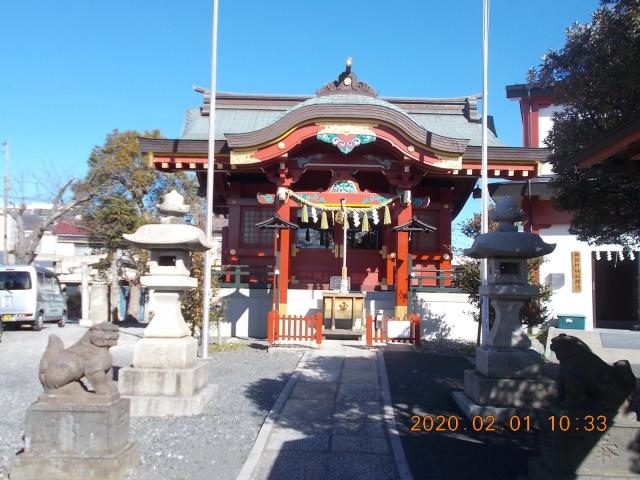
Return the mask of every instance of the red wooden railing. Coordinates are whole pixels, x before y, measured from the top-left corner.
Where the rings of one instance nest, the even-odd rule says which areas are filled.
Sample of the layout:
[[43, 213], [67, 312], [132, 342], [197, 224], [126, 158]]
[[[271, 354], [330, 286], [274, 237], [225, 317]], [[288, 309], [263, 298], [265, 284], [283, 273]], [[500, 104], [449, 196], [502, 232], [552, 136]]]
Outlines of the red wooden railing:
[[314, 315], [298, 316], [280, 315], [277, 311], [273, 310], [268, 312], [267, 325], [267, 335], [269, 344], [282, 340], [314, 341], [319, 345], [322, 341], [322, 335], [323, 321], [322, 314], [318, 312]]
[[390, 338], [388, 335], [388, 322], [395, 319], [383, 318], [381, 324], [373, 319], [371, 315], [367, 315], [366, 322], [366, 340], [367, 346], [371, 346], [377, 343], [409, 343], [420, 346], [421, 322], [419, 314], [411, 314], [407, 317], [410, 323], [410, 334], [409, 338]]

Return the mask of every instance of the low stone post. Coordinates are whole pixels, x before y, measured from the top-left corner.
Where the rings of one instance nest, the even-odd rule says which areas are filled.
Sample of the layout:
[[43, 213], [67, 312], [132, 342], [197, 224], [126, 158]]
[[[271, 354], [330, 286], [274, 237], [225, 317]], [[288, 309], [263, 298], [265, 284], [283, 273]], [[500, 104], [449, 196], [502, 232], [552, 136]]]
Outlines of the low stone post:
[[65, 350], [61, 338], [50, 334], [48, 345], [39, 365], [39, 377], [45, 391], [27, 411], [25, 430], [25, 449], [8, 465], [11, 480], [31, 480], [36, 479], [59, 480], [114, 480], [123, 478], [131, 467], [140, 463], [137, 446], [129, 441], [129, 400], [120, 397], [116, 383], [111, 380], [112, 358], [108, 348], [116, 345], [119, 334], [117, 326], [109, 323], [101, 323], [90, 328], [80, 340]]
[[104, 282], [93, 282], [89, 288], [89, 307], [88, 318], [83, 320], [81, 323], [82, 326], [90, 326], [109, 321], [109, 315], [108, 300], [109, 290], [108, 285]]
[[530, 413], [534, 409], [549, 406], [556, 394], [555, 382], [541, 376], [542, 356], [530, 348], [531, 342], [522, 328], [520, 318], [520, 311], [525, 302], [538, 293], [537, 287], [529, 284], [527, 276], [527, 259], [542, 256], [554, 251], [555, 245], [545, 243], [538, 235], [518, 231], [514, 223], [521, 219], [522, 213], [510, 197], [501, 197], [497, 201], [492, 217], [498, 224], [497, 231], [478, 236], [470, 249], [465, 250], [465, 254], [473, 258], [487, 258], [488, 268], [488, 285], [480, 287], [480, 294], [488, 296], [495, 313], [495, 319], [487, 339], [476, 351], [476, 369], [464, 371], [464, 392], [453, 392], [454, 399], [463, 412], [470, 418], [476, 415], [490, 415], [502, 422], [513, 415]]

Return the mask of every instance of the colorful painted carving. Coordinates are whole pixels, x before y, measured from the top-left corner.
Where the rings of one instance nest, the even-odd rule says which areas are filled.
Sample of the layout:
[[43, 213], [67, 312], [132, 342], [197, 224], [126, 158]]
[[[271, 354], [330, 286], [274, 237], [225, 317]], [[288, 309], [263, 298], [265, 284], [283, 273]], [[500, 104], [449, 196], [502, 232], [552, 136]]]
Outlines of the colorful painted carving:
[[273, 204], [275, 199], [273, 194], [266, 194], [258, 193], [257, 196], [258, 203], [261, 204], [269, 205]]
[[334, 193], [357, 193], [358, 189], [356, 183], [350, 180], [338, 180], [331, 186], [330, 191]]
[[375, 135], [357, 134], [348, 135], [331, 133], [317, 133], [317, 139], [319, 140], [336, 146], [343, 154], [349, 154], [356, 146], [373, 142], [377, 139]]

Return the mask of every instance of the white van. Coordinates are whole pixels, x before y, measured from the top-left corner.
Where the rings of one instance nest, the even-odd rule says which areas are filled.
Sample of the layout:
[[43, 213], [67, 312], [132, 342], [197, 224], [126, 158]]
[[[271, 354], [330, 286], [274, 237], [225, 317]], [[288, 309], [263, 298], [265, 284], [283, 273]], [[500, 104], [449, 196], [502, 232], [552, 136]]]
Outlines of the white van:
[[56, 321], [61, 328], [66, 324], [67, 316], [66, 300], [57, 277], [52, 271], [44, 268], [25, 265], [8, 265], [0, 267], [0, 321], [5, 324], [12, 323], [30, 323], [34, 331], [42, 330], [44, 322]]

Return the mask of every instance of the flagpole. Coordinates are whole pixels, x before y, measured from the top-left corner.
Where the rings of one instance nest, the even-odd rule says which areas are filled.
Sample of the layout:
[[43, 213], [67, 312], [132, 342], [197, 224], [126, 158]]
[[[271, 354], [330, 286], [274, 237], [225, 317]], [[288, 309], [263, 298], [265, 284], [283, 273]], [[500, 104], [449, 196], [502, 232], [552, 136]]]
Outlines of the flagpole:
[[[489, 26], [489, 0], [483, 0], [483, 45], [482, 49], [483, 69], [483, 91], [482, 95], [483, 101], [482, 123], [481, 182], [481, 200], [482, 204], [481, 221], [481, 234], [488, 233], [488, 188], [487, 184], [488, 174], [488, 152], [487, 148], [488, 138], [488, 48]], [[489, 332], [489, 299], [485, 296], [481, 296], [481, 316], [482, 344], [486, 342]], [[487, 259], [481, 259], [481, 285], [486, 287], [488, 278], [487, 265]]]
[[8, 266], [9, 262], [8, 232], [8, 205], [9, 183], [9, 142], [5, 141], [3, 144], [4, 149], [5, 163], [4, 188], [3, 189], [3, 244], [4, 253], [3, 258], [3, 263]]
[[[206, 213], [206, 238], [208, 246], [212, 244], [213, 215], [215, 152], [215, 125], [216, 103], [216, 81], [218, 6], [218, 0], [213, 0], [213, 16], [211, 62], [211, 78], [209, 112], [208, 158], [207, 166]], [[211, 285], [212, 253], [210, 248], [204, 252], [204, 269], [202, 317], [201, 342], [201, 358], [208, 358], [209, 328], [209, 322], [211, 298]], [[220, 339], [220, 331], [217, 335]]]

